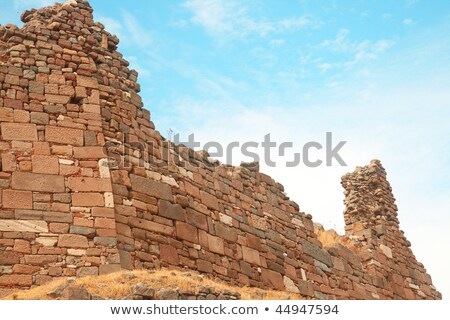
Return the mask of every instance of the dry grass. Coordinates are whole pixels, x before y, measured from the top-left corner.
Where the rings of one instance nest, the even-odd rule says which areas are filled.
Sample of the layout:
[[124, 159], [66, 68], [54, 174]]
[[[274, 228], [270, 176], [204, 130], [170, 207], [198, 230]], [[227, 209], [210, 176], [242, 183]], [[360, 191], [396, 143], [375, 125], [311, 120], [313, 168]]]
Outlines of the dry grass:
[[[93, 276], [78, 278], [71, 282], [71, 286], [81, 287], [85, 288], [93, 295], [97, 295], [107, 299], [121, 299], [130, 294], [137, 283], [143, 283], [157, 290], [163, 288], [178, 288], [183, 290], [196, 292], [198, 288], [205, 285], [213, 287], [220, 290], [227, 290], [239, 292], [242, 300], [272, 300], [301, 299], [300, 295], [284, 292], [269, 290], [263, 290], [256, 288], [231, 286], [224, 283], [201, 276], [194, 272], [184, 272], [166, 269], [155, 271], [140, 270], [130, 271], [122, 271], [106, 275], [98, 276]], [[6, 300], [51, 300], [48, 294], [63, 284], [67, 283], [67, 279], [59, 279], [44, 285], [27, 290], [19, 290], [3, 298]]]

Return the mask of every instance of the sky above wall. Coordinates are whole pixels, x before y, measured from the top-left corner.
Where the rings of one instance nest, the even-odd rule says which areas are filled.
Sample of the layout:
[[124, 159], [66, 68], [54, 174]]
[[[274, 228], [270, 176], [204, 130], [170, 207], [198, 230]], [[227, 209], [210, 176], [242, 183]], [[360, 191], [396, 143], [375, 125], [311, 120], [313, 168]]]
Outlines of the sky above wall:
[[[400, 223], [419, 261], [424, 263], [438, 289], [448, 298], [450, 294], [450, 258], [448, 254], [450, 215], [450, 2], [445, 0], [363, 1], [318, 1], [298, 0], [284, 1], [228, 0], [148, 1], [91, 0], [95, 19], [120, 38], [119, 50], [138, 72], [145, 107], [151, 111], [153, 121], [164, 136], [179, 132], [182, 140], [192, 133], [202, 145], [210, 141], [220, 142], [225, 147], [232, 141], [243, 143], [249, 141], [262, 142], [268, 132], [275, 143], [293, 142], [295, 152], [301, 152], [303, 144], [314, 140], [324, 145], [326, 132], [333, 132], [334, 143], [347, 141], [340, 154], [348, 166], [341, 166], [335, 161], [331, 167], [308, 168], [303, 164], [289, 169], [284, 162], [291, 160], [291, 151], [284, 157], [270, 154], [277, 166], [269, 167], [261, 162], [261, 171], [269, 174], [285, 186], [288, 195], [325, 227], [343, 231], [343, 191], [340, 185], [340, 177], [358, 165], [366, 165], [373, 159], [380, 159], [386, 169], [398, 203]], [[0, 21], [20, 24], [18, 17], [24, 9], [52, 4], [48, 0], [0, 0]], [[236, 165], [250, 159], [235, 151], [231, 162]], [[310, 154], [312, 160], [325, 158], [321, 149]], [[260, 147], [257, 151], [262, 158], [263, 151]]]

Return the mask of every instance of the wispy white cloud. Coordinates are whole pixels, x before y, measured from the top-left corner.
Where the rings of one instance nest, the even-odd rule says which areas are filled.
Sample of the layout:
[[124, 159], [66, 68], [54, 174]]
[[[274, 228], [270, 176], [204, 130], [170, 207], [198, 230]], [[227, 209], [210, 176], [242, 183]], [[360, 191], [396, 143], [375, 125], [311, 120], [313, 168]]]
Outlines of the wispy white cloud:
[[403, 21], [403, 24], [406, 26], [411, 26], [415, 23], [414, 22], [413, 20], [409, 18], [405, 18]]
[[122, 40], [126, 39], [126, 43], [132, 44], [134, 46], [141, 48], [149, 47], [152, 43], [153, 39], [152, 32], [149, 30], [145, 29], [134, 15], [127, 11], [122, 11], [119, 18], [115, 18], [103, 16], [95, 17], [98, 21], [104, 24], [107, 31], [118, 36]]
[[149, 46], [152, 42], [152, 35], [150, 31], [145, 29], [138, 21], [137, 18], [130, 13], [125, 11], [122, 15], [124, 24], [124, 26], [127, 30], [129, 35], [133, 38], [133, 42], [140, 47], [145, 47]]
[[244, 37], [255, 34], [263, 37], [269, 34], [301, 29], [307, 27], [316, 27], [321, 24], [312, 18], [305, 16], [276, 20], [254, 19], [248, 12], [247, 8], [237, 1], [213, 0], [188, 0], [182, 5], [191, 11], [193, 15], [190, 20], [194, 24], [202, 26], [210, 35], [220, 37]]
[[349, 67], [359, 62], [366, 61], [378, 58], [381, 53], [382, 53], [394, 45], [394, 41], [385, 39], [381, 39], [376, 41], [367, 40], [357, 41], [350, 39], [350, 31], [347, 29], [340, 29], [337, 33], [334, 39], [329, 39], [322, 42], [319, 47], [325, 49], [348, 56], [347, 60], [335, 63], [332, 65]]

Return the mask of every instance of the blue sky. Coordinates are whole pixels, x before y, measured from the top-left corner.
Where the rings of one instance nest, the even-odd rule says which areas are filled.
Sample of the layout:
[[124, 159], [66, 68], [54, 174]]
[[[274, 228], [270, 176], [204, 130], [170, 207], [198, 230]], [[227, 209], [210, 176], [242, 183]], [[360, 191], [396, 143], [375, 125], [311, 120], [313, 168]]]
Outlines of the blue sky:
[[[226, 144], [232, 141], [261, 141], [268, 132], [276, 142], [292, 141], [298, 148], [310, 140], [324, 142], [325, 132], [332, 131], [335, 139], [348, 141], [341, 153], [348, 166], [286, 168], [280, 158], [276, 168], [262, 167], [262, 171], [270, 174], [285, 186], [289, 196], [314, 217], [314, 221], [343, 231], [341, 175], [376, 158], [380, 159], [386, 168], [399, 208], [399, 219], [418, 259], [425, 264], [437, 287], [447, 298], [450, 294], [449, 256], [444, 254], [450, 245], [447, 235], [450, 222], [450, 2], [442, 0], [354, 1], [315, 1], [301, 0], [281, 1], [231, 0], [143, 1], [110, 1], [92, 0], [94, 16], [121, 39], [119, 49], [139, 73], [145, 107], [151, 111], [153, 121], [164, 136], [170, 128], [184, 137], [193, 132], [201, 142], [216, 141]], [[47, 0], [11, 1], [1, 0], [0, 21], [19, 23], [18, 17], [25, 8], [53, 3]], [[237, 164], [246, 158], [236, 153], [233, 163]]]

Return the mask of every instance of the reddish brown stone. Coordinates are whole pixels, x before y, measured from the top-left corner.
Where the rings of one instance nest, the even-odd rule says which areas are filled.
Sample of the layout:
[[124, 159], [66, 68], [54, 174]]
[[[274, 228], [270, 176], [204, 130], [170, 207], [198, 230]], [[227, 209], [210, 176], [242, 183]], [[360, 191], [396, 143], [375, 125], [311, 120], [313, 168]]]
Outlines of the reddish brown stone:
[[69, 224], [65, 223], [49, 223], [49, 231], [53, 233], [68, 233], [69, 231]]
[[44, 266], [50, 264], [50, 263], [54, 263], [58, 261], [58, 256], [56, 255], [25, 255], [25, 263], [29, 265], [35, 265]]
[[21, 264], [17, 264], [13, 266], [13, 272], [19, 274], [33, 274], [39, 271], [41, 267], [37, 266], [25, 265]]
[[113, 208], [95, 207], [96, 208], [92, 208], [92, 216], [95, 217], [115, 218], [114, 210]]
[[185, 219], [185, 210], [178, 204], [171, 204], [170, 202], [163, 200], [162, 199], [159, 203], [159, 214], [164, 217], [176, 220], [179, 220], [184, 221]]
[[28, 209], [32, 209], [33, 205], [32, 192], [30, 191], [23, 191], [7, 190], [3, 190], [2, 193], [3, 208], [9, 208]]
[[10, 251], [0, 251], [0, 265], [13, 265], [19, 263], [20, 259], [19, 260], [19, 256], [17, 253]]
[[115, 229], [115, 221], [114, 219], [102, 218], [96, 218], [94, 223], [94, 227], [96, 228], [109, 229]]
[[260, 256], [258, 251], [254, 249], [246, 247], [247, 246], [242, 246], [243, 260], [253, 264], [260, 265], [261, 265], [261, 261]]
[[60, 247], [75, 248], [85, 248], [89, 247], [87, 239], [85, 236], [78, 235], [72, 234], [64, 234], [59, 236], [58, 242], [58, 246]]
[[32, 276], [30, 275], [1, 275], [0, 278], [0, 286], [31, 286], [32, 284]]
[[1, 122], [1, 129], [2, 137], [4, 140], [27, 141], [37, 141], [38, 139], [37, 133], [37, 129], [35, 124], [20, 123], [13, 123]]
[[216, 253], [224, 255], [224, 243], [223, 239], [208, 234], [208, 246], [210, 251]]
[[20, 172], [14, 172], [12, 175], [12, 186], [14, 189], [23, 190], [37, 191], [46, 192], [65, 192], [64, 178], [63, 176], [49, 175], [32, 173]]
[[32, 170], [34, 173], [51, 174], [59, 174], [59, 162], [58, 157], [53, 156], [39, 155], [33, 155], [32, 158]]
[[198, 238], [198, 233], [197, 228], [189, 224], [180, 221], [176, 221], [176, 234], [178, 238], [189, 241], [195, 243], [199, 243]]
[[123, 185], [129, 187], [131, 187], [131, 181], [128, 175], [128, 171], [124, 170], [112, 170], [111, 173], [112, 182], [118, 184]]
[[174, 228], [169, 226], [146, 220], [133, 217], [130, 217], [128, 221], [130, 226], [140, 228], [148, 231], [160, 233], [172, 236], [174, 229]]
[[218, 201], [216, 197], [210, 194], [203, 191], [200, 192], [201, 196], [201, 199], [202, 203], [206, 205], [209, 208], [215, 210], [219, 210], [219, 205]]
[[201, 272], [212, 273], [213, 269], [212, 264], [211, 262], [200, 259], [197, 259], [196, 262], [197, 266], [197, 270]]
[[68, 186], [71, 190], [75, 191], [84, 192], [111, 192], [112, 190], [111, 181], [108, 179], [95, 178], [85, 177], [68, 177]]
[[97, 206], [99, 207], [104, 206], [104, 201], [103, 194], [99, 193], [73, 193], [72, 196], [72, 204], [73, 206], [86, 207], [92, 207]]
[[83, 146], [84, 140], [83, 130], [70, 128], [50, 126], [46, 126], [45, 131], [45, 140], [48, 142], [52, 142], [76, 146]]
[[133, 190], [139, 192], [161, 199], [167, 200], [169, 201], [173, 201], [172, 191], [170, 186], [164, 183], [155, 181], [148, 178], [141, 177], [133, 174], [130, 176], [132, 184]]
[[207, 220], [205, 215], [199, 212], [192, 209], [188, 208], [186, 212], [186, 222], [204, 230], [208, 230], [208, 225]]
[[200, 197], [200, 193], [199, 188], [190, 183], [191, 182], [185, 181], [184, 183], [186, 192], [190, 195], [194, 197], [195, 198], [199, 199]]
[[270, 270], [263, 268], [262, 269], [262, 274], [261, 272], [262, 279], [264, 284], [271, 288], [273, 288], [277, 290], [284, 290], [285, 288], [282, 275], [280, 273]]
[[169, 245], [161, 244], [160, 247], [160, 256], [161, 260], [166, 262], [172, 265], [178, 265], [179, 261], [178, 253], [177, 252], [176, 248], [173, 247]]
[[96, 146], [90, 146], [86, 147], [74, 147], [73, 152], [74, 150], [74, 157], [78, 159], [97, 159], [106, 158], [107, 156], [106, 150], [102, 147]]

